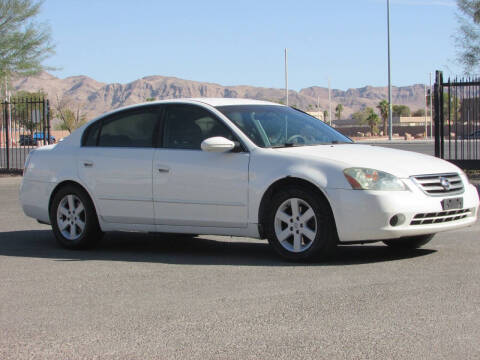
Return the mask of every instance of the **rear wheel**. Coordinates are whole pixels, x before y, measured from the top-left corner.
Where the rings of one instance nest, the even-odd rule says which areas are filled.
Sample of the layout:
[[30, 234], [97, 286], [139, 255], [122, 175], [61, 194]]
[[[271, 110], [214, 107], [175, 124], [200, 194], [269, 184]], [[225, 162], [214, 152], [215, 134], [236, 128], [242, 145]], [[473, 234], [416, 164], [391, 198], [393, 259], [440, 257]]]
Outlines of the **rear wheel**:
[[429, 242], [434, 236], [434, 234], [430, 234], [426, 235], [422, 235], [403, 238], [393, 240], [389, 240], [383, 241], [386, 245], [393, 248], [402, 249], [416, 249], [421, 247]]
[[280, 255], [288, 259], [295, 260], [304, 260], [311, 259], [320, 255], [327, 255], [336, 247], [336, 239], [333, 218], [328, 205], [325, 201], [309, 191], [296, 188], [288, 188], [274, 194], [265, 225], [266, 233], [269, 242]]
[[90, 247], [100, 240], [103, 234], [100, 229], [97, 216], [92, 202], [89, 196], [82, 188], [71, 185], [62, 188], [55, 194], [50, 211], [50, 217], [53, 231], [58, 243], [67, 248], [74, 249], [82, 249]]

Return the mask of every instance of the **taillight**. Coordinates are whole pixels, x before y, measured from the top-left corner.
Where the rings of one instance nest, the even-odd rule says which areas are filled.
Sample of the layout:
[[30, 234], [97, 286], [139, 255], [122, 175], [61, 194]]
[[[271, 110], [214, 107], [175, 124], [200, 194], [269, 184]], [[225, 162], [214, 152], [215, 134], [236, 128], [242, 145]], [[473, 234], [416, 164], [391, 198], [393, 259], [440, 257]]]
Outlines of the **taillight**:
[[33, 151], [30, 151], [25, 162], [23, 171], [23, 175], [24, 177], [27, 172], [30, 165], [32, 155], [35, 150], [31, 150]]

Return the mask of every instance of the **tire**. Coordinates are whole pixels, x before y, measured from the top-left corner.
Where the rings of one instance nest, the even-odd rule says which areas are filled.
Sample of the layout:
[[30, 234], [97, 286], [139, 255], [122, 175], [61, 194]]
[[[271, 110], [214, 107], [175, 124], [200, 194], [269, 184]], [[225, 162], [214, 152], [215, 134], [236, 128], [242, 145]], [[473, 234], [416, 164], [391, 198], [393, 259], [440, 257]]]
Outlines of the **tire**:
[[416, 249], [421, 247], [429, 242], [434, 236], [434, 234], [429, 234], [427, 235], [422, 235], [402, 238], [393, 240], [389, 240], [383, 241], [387, 246], [398, 249]]
[[[102, 238], [103, 234], [100, 228], [96, 212], [92, 202], [89, 196], [82, 188], [72, 185], [67, 185], [59, 190], [54, 196], [50, 210], [50, 218], [54, 234], [58, 243], [65, 248], [74, 249], [84, 249], [89, 248], [96, 244]], [[77, 213], [71, 210], [73, 208]]]
[[299, 261], [304, 260], [310, 260], [321, 257], [326, 257], [336, 248], [337, 240], [333, 217], [329, 205], [323, 199], [307, 190], [293, 187], [274, 193], [264, 224], [268, 241], [278, 254], [287, 259]]

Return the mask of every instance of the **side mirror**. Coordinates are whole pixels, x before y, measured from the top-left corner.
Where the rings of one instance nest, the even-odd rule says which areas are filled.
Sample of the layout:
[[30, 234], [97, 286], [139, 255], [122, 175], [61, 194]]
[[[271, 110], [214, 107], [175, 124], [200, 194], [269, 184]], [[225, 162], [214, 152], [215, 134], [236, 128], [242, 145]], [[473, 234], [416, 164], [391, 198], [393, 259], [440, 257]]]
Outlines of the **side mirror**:
[[204, 140], [201, 144], [201, 148], [203, 151], [212, 152], [219, 152], [221, 153], [230, 151], [235, 148], [235, 143], [223, 137], [212, 137]]

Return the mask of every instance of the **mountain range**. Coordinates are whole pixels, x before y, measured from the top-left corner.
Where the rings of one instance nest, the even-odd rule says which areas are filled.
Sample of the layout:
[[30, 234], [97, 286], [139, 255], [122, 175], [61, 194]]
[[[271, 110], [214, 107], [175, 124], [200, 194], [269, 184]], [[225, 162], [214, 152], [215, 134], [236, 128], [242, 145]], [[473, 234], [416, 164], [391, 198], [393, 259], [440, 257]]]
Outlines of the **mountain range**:
[[[115, 83], [102, 83], [86, 76], [73, 76], [62, 79], [45, 72], [36, 76], [16, 79], [12, 84], [14, 92], [22, 90], [32, 92], [43, 90], [48, 96], [54, 107], [58, 99], [65, 97], [80, 105], [90, 119], [107, 111], [128, 105], [144, 102], [152, 98], [157, 100], [177, 98], [206, 97], [221, 97], [248, 98], [281, 102], [285, 102], [285, 89], [248, 86], [244, 85], [234, 86], [227, 86], [211, 83], [186, 80], [173, 77], [157, 76], [148, 76], [125, 84]], [[344, 108], [341, 118], [349, 118], [352, 113], [367, 107], [375, 108], [380, 101], [387, 98], [387, 87], [380, 87], [366, 86], [361, 88], [344, 90], [332, 89], [331, 94], [333, 119], [337, 104], [341, 103]], [[289, 104], [306, 111], [317, 111], [317, 102], [322, 110], [329, 110], [328, 88], [313, 86], [297, 91], [289, 90]], [[424, 107], [424, 85], [416, 85], [392, 88], [392, 99], [394, 104], [408, 105], [413, 111]]]

